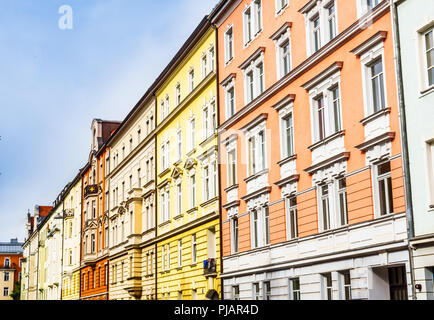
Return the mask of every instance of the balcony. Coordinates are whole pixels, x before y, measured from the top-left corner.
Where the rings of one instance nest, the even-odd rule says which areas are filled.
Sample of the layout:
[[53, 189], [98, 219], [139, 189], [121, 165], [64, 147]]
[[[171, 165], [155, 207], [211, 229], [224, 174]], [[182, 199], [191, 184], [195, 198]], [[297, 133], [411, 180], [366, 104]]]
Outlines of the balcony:
[[85, 187], [84, 192], [84, 198], [86, 198], [90, 196], [96, 196], [98, 193], [98, 189], [99, 191], [98, 185], [89, 185]]
[[216, 259], [214, 258], [209, 258], [206, 260], [204, 260], [204, 276], [215, 276], [217, 275], [216, 266]]

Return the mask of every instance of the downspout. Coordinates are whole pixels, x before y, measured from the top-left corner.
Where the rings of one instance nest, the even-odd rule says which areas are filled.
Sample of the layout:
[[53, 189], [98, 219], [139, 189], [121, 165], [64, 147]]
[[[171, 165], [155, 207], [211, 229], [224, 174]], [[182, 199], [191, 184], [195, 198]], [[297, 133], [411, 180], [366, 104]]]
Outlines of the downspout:
[[[155, 206], [154, 204], [155, 216], [155, 239], [158, 235], [157, 232], [158, 228], [157, 225], [158, 213], [158, 203], [157, 180], [157, 134], [155, 131], [154, 136], [154, 200]], [[158, 263], [157, 254], [158, 246], [158, 241], [155, 241], [155, 254], [154, 252], [155, 260], [155, 295], [154, 300], [158, 300], [157, 289], [157, 279], [158, 269], [157, 267]], [[153, 93], [154, 99], [154, 126], [154, 131], [157, 126], [157, 98], [155, 92]], [[151, 263], [152, 265], [152, 260]]]
[[[223, 193], [221, 181], [221, 165], [220, 154], [221, 156], [220, 147], [220, 136], [219, 132], [217, 137], [218, 157], [218, 162], [219, 200], [219, 230], [220, 236], [219, 234], [220, 240], [220, 275], [221, 296], [221, 300], [224, 300], [224, 294], [223, 279], [221, 275], [223, 272], [223, 248], [222, 225], [222, 216], [221, 212], [222, 204], [222, 195]], [[215, 56], [216, 66], [216, 82], [217, 108], [218, 112], [217, 113], [217, 128], [220, 123], [220, 110], [219, 77], [219, 58], [218, 33], [218, 29], [215, 23], [213, 23], [212, 27], [215, 33], [215, 42], [216, 52]]]
[[[396, 0], [390, 0], [390, 4], [392, 16], [392, 27], [394, 42], [394, 57], [396, 69], [397, 90], [398, 96], [398, 113], [401, 132], [401, 144], [405, 191], [407, 219], [407, 228], [408, 240], [414, 238], [414, 222], [413, 215], [412, 196], [410, 174], [410, 170], [408, 144], [408, 140], [406, 122], [405, 103], [403, 81], [402, 74], [401, 53], [399, 33], [399, 25], [397, 9], [395, 4]], [[414, 275], [412, 246], [409, 241], [408, 247], [410, 259], [409, 258], [410, 271], [412, 286], [412, 296], [413, 300], [417, 300], [414, 288]]]
[[62, 299], [63, 293], [62, 295], [63, 283], [63, 261], [64, 255], [63, 257], [64, 251], [64, 219], [65, 201], [65, 197], [62, 201], [62, 230], [60, 234], [61, 234], [62, 238], [62, 242], [61, 261], [61, 269], [60, 276], [61, 274], [60, 283], [60, 300], [64, 300]]

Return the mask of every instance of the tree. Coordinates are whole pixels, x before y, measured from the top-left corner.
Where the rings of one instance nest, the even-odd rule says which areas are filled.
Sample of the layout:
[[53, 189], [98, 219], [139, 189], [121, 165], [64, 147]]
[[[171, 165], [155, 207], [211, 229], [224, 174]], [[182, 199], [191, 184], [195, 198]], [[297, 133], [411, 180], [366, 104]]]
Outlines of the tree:
[[17, 281], [15, 282], [14, 283], [14, 289], [10, 295], [10, 297], [14, 300], [20, 300], [21, 288], [21, 281]]

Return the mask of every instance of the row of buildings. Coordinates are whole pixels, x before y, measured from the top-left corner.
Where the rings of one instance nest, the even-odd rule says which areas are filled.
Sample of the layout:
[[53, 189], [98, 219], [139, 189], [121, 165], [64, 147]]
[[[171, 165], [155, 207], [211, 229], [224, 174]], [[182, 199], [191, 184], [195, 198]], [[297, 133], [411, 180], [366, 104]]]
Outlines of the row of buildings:
[[49, 213], [36, 206], [34, 216], [28, 216], [22, 276], [21, 299], [158, 299], [434, 299], [434, 124], [428, 119], [434, 119], [434, 8], [428, 1], [402, 0], [222, 0], [199, 24], [174, 57], [122, 122], [95, 119], [91, 124], [92, 146], [86, 164], [59, 195]]
[[17, 238], [9, 240], [11, 242], [0, 242], [0, 300], [10, 300], [14, 299], [16, 300], [20, 298], [17, 289], [19, 289], [19, 284], [21, 280], [21, 271], [23, 252], [22, 247], [23, 243], [18, 242]]

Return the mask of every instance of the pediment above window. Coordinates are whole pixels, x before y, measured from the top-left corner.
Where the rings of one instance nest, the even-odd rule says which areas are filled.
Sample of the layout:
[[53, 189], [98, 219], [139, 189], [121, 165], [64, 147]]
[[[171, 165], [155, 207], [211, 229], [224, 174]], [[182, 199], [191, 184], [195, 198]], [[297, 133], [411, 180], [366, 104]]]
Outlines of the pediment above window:
[[185, 163], [184, 168], [188, 170], [189, 170], [196, 166], [197, 165], [197, 161], [195, 159], [189, 158], [188, 158]]
[[176, 179], [182, 175], [183, 173], [182, 169], [181, 169], [177, 167], [176, 167], [172, 170], [171, 177], [174, 179]]

